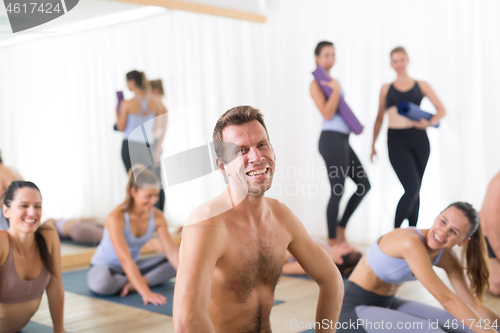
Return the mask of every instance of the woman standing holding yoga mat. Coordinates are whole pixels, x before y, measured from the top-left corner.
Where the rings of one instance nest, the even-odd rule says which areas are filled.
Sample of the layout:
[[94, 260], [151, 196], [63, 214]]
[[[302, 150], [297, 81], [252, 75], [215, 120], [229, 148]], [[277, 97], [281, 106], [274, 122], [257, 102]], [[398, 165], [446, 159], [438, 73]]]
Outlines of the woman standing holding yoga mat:
[[[397, 78], [393, 83], [384, 85], [381, 90], [378, 114], [375, 122], [371, 157], [376, 156], [375, 144], [382, 125], [385, 111], [389, 114], [388, 147], [390, 161], [405, 191], [398, 204], [394, 221], [395, 228], [399, 228], [404, 220], [408, 218], [409, 226], [417, 226], [420, 202], [419, 193], [424, 173], [430, 152], [430, 146], [426, 131], [427, 127], [437, 125], [445, 115], [445, 109], [429, 84], [424, 81], [417, 81], [409, 77], [407, 73], [407, 67], [409, 60], [406, 51], [403, 47], [397, 47], [391, 51], [391, 67], [397, 72]], [[428, 97], [438, 111], [429, 121], [422, 118], [418, 122], [409, 119], [399, 114], [396, 105], [401, 102], [409, 102], [419, 105], [424, 97]]]
[[149, 167], [155, 162], [159, 161], [161, 149], [161, 144], [165, 135], [166, 125], [162, 117], [157, 117], [166, 113], [167, 111], [159, 96], [151, 94], [149, 84], [143, 72], [139, 72], [135, 70], [126, 74], [127, 87], [136, 94], [133, 99], [121, 102], [119, 111], [117, 114], [117, 129], [124, 132], [124, 140], [122, 146], [122, 157], [127, 173], [134, 164], [141, 163]]
[[[329, 239], [329, 244], [335, 246], [346, 242], [344, 234], [347, 222], [370, 188], [370, 183], [358, 158], [349, 144], [349, 135], [351, 130], [345, 120], [337, 112], [341, 94], [338, 80], [332, 79], [331, 80], [318, 82], [314, 79], [310, 85], [310, 94], [323, 118], [322, 131], [319, 142], [319, 150], [325, 161], [332, 191], [327, 210], [327, 216]], [[317, 65], [322, 67], [328, 74], [335, 63], [335, 49], [332, 42], [322, 41], [316, 46], [315, 57]], [[339, 204], [344, 191], [344, 184], [347, 175], [357, 184], [357, 191], [351, 196], [340, 222], [338, 218]], [[320, 84], [327, 86], [333, 91], [327, 99], [321, 88]]]
[[[129, 177], [125, 202], [114, 209], [105, 221], [103, 237], [91, 260], [91, 266], [88, 272], [87, 281], [90, 290], [100, 295], [113, 295], [118, 293], [122, 296], [126, 296], [129, 292], [136, 291], [141, 295], [144, 305], [151, 303], [155, 305], [164, 305], [167, 301], [166, 297], [151, 291], [150, 287], [162, 284], [175, 276], [178, 263], [178, 249], [174, 244], [169, 234], [167, 223], [162, 212], [154, 207], [159, 195], [158, 184], [159, 180], [153, 173], [142, 165], [135, 165], [129, 172]], [[140, 259], [141, 248], [150, 239], [153, 230], [156, 230], [165, 254]], [[134, 174], [138, 174], [136, 179]]]

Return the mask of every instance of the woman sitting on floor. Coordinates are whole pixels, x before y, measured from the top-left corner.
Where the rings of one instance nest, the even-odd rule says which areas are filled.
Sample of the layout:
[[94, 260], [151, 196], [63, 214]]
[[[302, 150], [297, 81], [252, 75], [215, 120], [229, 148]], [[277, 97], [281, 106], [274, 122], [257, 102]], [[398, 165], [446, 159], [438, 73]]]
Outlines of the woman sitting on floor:
[[55, 332], [64, 332], [63, 320], [64, 292], [61, 277], [61, 262], [59, 238], [55, 229], [48, 225], [41, 225], [42, 207], [42, 199], [39, 189], [34, 183], [25, 181], [13, 181], [3, 195], [3, 212], [8, 224], [8, 231], [0, 230], [0, 332], [17, 332], [25, 326], [37, 310], [40, 304], [43, 292], [46, 290], [51, 315]]
[[[419, 230], [415, 228], [397, 229], [383, 236], [368, 248], [366, 254], [360, 261], [345, 284], [345, 293], [337, 332], [439, 332], [463, 332], [490, 333], [495, 332], [494, 326], [500, 324], [500, 315], [484, 304], [481, 299], [488, 288], [488, 265], [485, 242], [476, 210], [469, 203], [457, 202], [452, 204], [439, 215], [430, 229]], [[444, 309], [439, 309], [419, 302], [405, 300], [394, 296], [403, 282], [417, 280], [440, 302]], [[433, 264], [444, 269], [455, 291], [451, 291], [438, 276], [433, 269]], [[464, 268], [452, 249], [455, 245], [464, 246], [466, 268]]]
[[[103, 237], [91, 261], [91, 265], [87, 277], [88, 286], [93, 292], [103, 295], [113, 295], [119, 293], [124, 296], [133, 291], [137, 291], [142, 297], [144, 305], [151, 303], [155, 305], [164, 305], [167, 301], [166, 297], [152, 292], [150, 288], [162, 284], [175, 276], [178, 263], [178, 249], [174, 244], [169, 234], [167, 223], [161, 211], [154, 207], [159, 195], [159, 182], [157, 177], [142, 165], [134, 165], [129, 172], [129, 178], [127, 186], [127, 196], [124, 203], [115, 208], [109, 215], [105, 221]], [[139, 259], [141, 248], [150, 238], [153, 230], [156, 230], [164, 250], [164, 254], [146, 258]]]

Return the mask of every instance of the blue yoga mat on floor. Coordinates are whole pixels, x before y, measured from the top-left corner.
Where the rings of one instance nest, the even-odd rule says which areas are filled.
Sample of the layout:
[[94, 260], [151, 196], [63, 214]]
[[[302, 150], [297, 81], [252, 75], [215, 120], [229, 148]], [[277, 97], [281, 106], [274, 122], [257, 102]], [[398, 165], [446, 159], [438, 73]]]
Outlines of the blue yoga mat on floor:
[[[164, 305], [158, 306], [150, 304], [143, 306], [142, 297], [137, 293], [133, 293], [123, 297], [118, 295], [110, 296], [103, 296], [93, 293], [88, 287], [86, 279], [88, 269], [87, 269], [64, 273], [62, 275], [63, 286], [65, 291], [77, 293], [78, 294], [113, 302], [124, 305], [126, 305], [145, 310], [167, 315], [172, 317], [172, 310], [174, 286], [174, 282], [168, 282], [162, 285], [152, 288], [151, 287], [152, 292], [161, 294], [167, 297], [168, 303]], [[283, 301], [275, 300], [274, 305], [283, 303]]]
[[19, 333], [53, 333], [53, 327], [48, 326], [34, 322], [30, 321]]

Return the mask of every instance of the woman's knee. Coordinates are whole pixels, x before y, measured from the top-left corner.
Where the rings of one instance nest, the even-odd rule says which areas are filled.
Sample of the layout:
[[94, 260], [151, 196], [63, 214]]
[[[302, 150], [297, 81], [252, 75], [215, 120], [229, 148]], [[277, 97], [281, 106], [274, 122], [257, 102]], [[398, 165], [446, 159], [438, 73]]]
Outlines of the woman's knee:
[[117, 279], [112, 276], [107, 265], [92, 266], [87, 275], [87, 284], [90, 290], [95, 293], [102, 295], [112, 295], [117, 293], [122, 286]]
[[360, 179], [357, 183], [358, 188], [357, 190], [357, 194], [360, 195], [364, 195], [371, 189], [371, 185], [367, 177], [363, 177], [365, 178], [360, 178]]

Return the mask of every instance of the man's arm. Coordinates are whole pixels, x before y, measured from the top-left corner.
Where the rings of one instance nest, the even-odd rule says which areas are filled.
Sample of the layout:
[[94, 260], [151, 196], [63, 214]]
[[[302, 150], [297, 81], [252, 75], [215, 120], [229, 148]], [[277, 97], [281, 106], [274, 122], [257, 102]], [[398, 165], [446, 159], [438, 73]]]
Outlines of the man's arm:
[[[316, 312], [316, 321], [321, 323], [321, 328], [316, 330], [316, 332], [335, 332], [335, 324], [338, 320], [340, 313], [344, 291], [342, 278], [339, 271], [326, 251], [310, 237], [302, 224], [294, 214], [284, 205], [285, 217], [288, 222], [288, 226], [291, 237], [291, 241], [288, 247], [289, 252], [294, 256], [297, 261], [308, 275], [317, 283], [320, 289]], [[328, 328], [323, 328], [325, 322], [328, 322]]]
[[211, 292], [212, 277], [217, 260], [221, 257], [224, 251], [226, 234], [224, 224], [210, 219], [185, 226], [183, 230], [183, 237], [179, 254], [179, 264], [176, 279], [174, 295], [173, 318], [175, 331], [179, 333], [191, 332], [196, 333], [200, 332], [215, 333], [215, 329], [209, 315], [209, 307]]
[[177, 246], [175, 246], [168, 230], [167, 222], [163, 214], [163, 212], [156, 208], [154, 209], [155, 217], [155, 221], [157, 233], [161, 242], [162, 248], [167, 258], [173, 267], [177, 270], [179, 262], [179, 252]]

